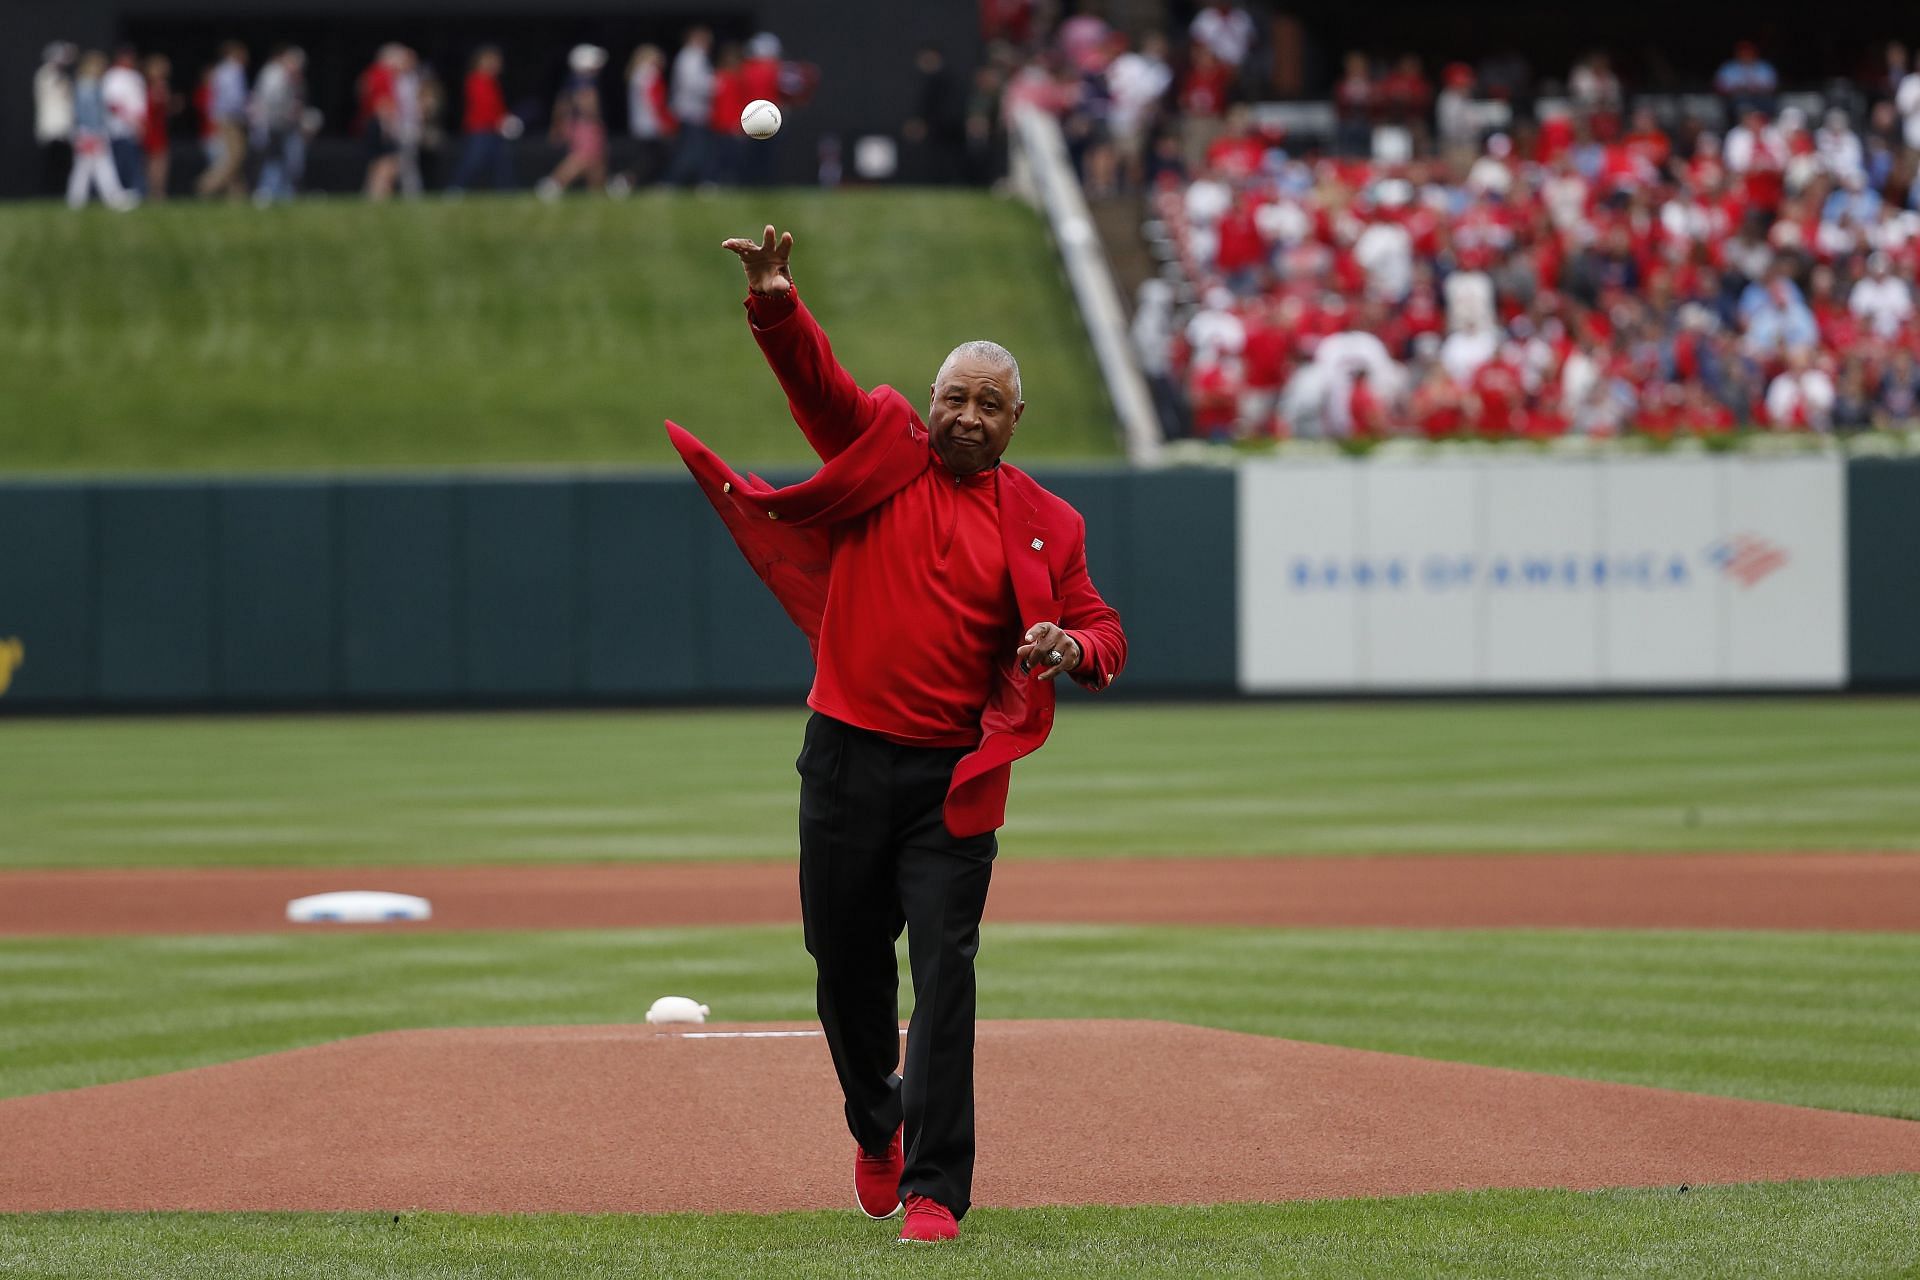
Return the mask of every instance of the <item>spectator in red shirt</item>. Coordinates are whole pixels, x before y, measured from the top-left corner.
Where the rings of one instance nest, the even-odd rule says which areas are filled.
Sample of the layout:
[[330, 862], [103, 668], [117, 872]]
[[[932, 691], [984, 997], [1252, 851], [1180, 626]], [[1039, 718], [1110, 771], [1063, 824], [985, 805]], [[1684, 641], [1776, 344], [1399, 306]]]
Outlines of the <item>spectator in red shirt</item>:
[[1190, 51], [1190, 64], [1179, 85], [1178, 104], [1181, 116], [1182, 148], [1184, 159], [1190, 170], [1199, 171], [1215, 138], [1220, 134], [1235, 70], [1220, 60], [1205, 45], [1194, 45]]
[[1469, 400], [1471, 424], [1480, 434], [1501, 437], [1513, 434], [1517, 415], [1523, 400], [1522, 384], [1507, 352], [1503, 351], [1500, 356], [1481, 365], [1472, 376]]
[[1642, 106], [1634, 112], [1631, 131], [1622, 139], [1622, 145], [1637, 155], [1657, 173], [1664, 173], [1672, 153], [1671, 142], [1666, 133], [1659, 128], [1656, 116], [1651, 109]]
[[1410, 410], [1412, 418], [1422, 435], [1429, 439], [1443, 439], [1457, 436], [1463, 427], [1465, 416], [1465, 396], [1445, 368], [1436, 361], [1429, 366], [1413, 392]]
[[1386, 406], [1371, 386], [1367, 370], [1363, 365], [1354, 369], [1348, 396], [1347, 412], [1352, 437], [1358, 439], [1376, 439], [1385, 433], [1387, 422]]
[[400, 173], [401, 160], [399, 139], [400, 127], [397, 91], [397, 77], [406, 60], [406, 50], [396, 43], [382, 46], [374, 61], [362, 72], [357, 83], [360, 125], [367, 143], [369, 160], [364, 192], [370, 199], [383, 200], [390, 196]]
[[1243, 436], [1265, 436], [1273, 434], [1275, 426], [1274, 411], [1288, 374], [1291, 337], [1287, 328], [1284, 310], [1286, 303], [1276, 296], [1271, 295], [1262, 301], [1256, 301], [1244, 317], [1245, 339], [1241, 352], [1241, 364], [1244, 389], [1241, 399], [1239, 430]]
[[1375, 86], [1381, 121], [1408, 129], [1412, 136], [1416, 152], [1425, 152], [1430, 136], [1428, 121], [1434, 98], [1433, 87], [1424, 74], [1418, 54], [1409, 53], [1400, 58], [1393, 69]]
[[1267, 144], [1254, 130], [1251, 118], [1245, 107], [1235, 107], [1228, 115], [1225, 132], [1209, 146], [1205, 159], [1207, 168], [1226, 180], [1237, 182], [1246, 180], [1259, 172], [1266, 155]]
[[144, 70], [148, 94], [148, 104], [142, 140], [147, 176], [147, 201], [162, 201], [166, 199], [170, 165], [170, 142], [169, 127], [172, 116], [179, 111], [179, 103], [170, 86], [171, 63], [164, 54], [152, 54], [145, 59]]
[[475, 52], [464, 86], [462, 155], [449, 186], [449, 194], [459, 193], [485, 174], [494, 190], [505, 190], [512, 186], [511, 158], [506, 135], [509, 119], [499, 78], [504, 63], [498, 47], [487, 45]]
[[1222, 354], [1209, 354], [1198, 361], [1193, 370], [1190, 388], [1192, 418], [1196, 437], [1213, 441], [1228, 441], [1234, 437], [1241, 413], [1241, 400], [1245, 385], [1240, 363], [1235, 357]]

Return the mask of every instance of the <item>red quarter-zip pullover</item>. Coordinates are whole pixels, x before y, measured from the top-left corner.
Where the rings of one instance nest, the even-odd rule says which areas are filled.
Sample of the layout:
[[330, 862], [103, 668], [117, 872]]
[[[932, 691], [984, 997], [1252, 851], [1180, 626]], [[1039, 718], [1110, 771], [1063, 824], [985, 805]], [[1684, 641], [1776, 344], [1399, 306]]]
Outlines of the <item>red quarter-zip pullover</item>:
[[1013, 653], [1019, 642], [1019, 618], [1006, 564], [997, 506], [998, 467], [968, 476], [955, 476], [934, 455], [925, 471], [889, 500], [860, 517], [834, 527], [832, 566], [809, 705], [819, 712], [911, 746], [974, 746], [979, 739], [981, 712], [991, 691], [996, 661]]

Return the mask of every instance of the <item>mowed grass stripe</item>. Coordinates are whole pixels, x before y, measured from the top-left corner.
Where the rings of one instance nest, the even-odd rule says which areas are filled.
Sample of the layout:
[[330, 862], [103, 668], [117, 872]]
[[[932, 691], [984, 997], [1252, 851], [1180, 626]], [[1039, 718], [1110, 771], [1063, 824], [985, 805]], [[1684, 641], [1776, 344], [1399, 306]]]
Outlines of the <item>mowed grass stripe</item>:
[[1848, 1280], [1916, 1274], [1920, 1252], [1910, 1227], [1920, 1212], [1920, 1177], [1604, 1191], [1486, 1191], [1390, 1199], [1170, 1208], [979, 1209], [968, 1217], [961, 1240], [938, 1249], [901, 1249], [891, 1228], [846, 1212], [773, 1215], [495, 1216], [428, 1214], [62, 1214], [0, 1217], [0, 1272], [26, 1280], [83, 1275], [102, 1280], [163, 1275], [183, 1280], [282, 1280], [286, 1277], [581, 1280], [620, 1276], [809, 1278], [950, 1276], [1075, 1278], [1241, 1276], [1399, 1280], [1403, 1277], [1676, 1276], [1736, 1280], [1795, 1277]]
[[[1920, 1119], [1920, 935], [1197, 929], [989, 925], [982, 950], [980, 1016], [988, 1018], [1147, 1017], [1489, 1065]], [[793, 928], [697, 930], [30, 939], [0, 941], [0, 1093], [20, 1094], [127, 1078], [388, 1029], [423, 1026], [636, 1022], [658, 994], [694, 994], [728, 1022], [812, 1018], [812, 970]]]
[[[1920, 848], [1920, 699], [1454, 703], [1101, 705], [1072, 696], [1045, 751], [1018, 767], [1003, 848], [1015, 857], [1547, 850]], [[0, 866], [323, 865], [507, 863], [793, 856], [796, 754], [805, 710], [778, 710], [0, 721]]]
[[[892, 383], [919, 403], [945, 352], [966, 339], [991, 336], [1019, 354], [1029, 408], [1017, 447], [1021, 459], [1115, 457], [1119, 451], [1111, 407], [1042, 219], [1021, 203], [980, 193], [789, 190], [691, 197], [662, 191], [621, 203], [581, 200], [549, 206], [528, 197], [383, 206], [315, 201], [262, 216], [249, 208], [152, 208], [136, 219], [74, 218], [51, 204], [0, 207], [0, 292], [10, 306], [0, 340], [0, 453], [14, 469], [230, 469], [553, 463], [677, 463], [659, 424], [668, 415], [711, 437], [736, 464], [815, 463], [743, 323], [744, 278], [719, 241], [776, 221], [796, 236], [795, 276], [862, 385]], [[99, 376], [100, 352], [113, 352], [112, 377]]]

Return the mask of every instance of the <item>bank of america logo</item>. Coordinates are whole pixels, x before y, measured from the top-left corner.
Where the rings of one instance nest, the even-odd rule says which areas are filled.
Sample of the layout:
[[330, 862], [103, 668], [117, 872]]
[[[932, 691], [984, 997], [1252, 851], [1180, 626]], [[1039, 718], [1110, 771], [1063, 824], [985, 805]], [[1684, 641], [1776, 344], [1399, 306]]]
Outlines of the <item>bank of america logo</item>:
[[1707, 548], [1707, 557], [1720, 571], [1744, 588], [1751, 587], [1781, 568], [1788, 562], [1789, 556], [1786, 549], [1760, 536], [1748, 533], [1738, 533], [1718, 541]]

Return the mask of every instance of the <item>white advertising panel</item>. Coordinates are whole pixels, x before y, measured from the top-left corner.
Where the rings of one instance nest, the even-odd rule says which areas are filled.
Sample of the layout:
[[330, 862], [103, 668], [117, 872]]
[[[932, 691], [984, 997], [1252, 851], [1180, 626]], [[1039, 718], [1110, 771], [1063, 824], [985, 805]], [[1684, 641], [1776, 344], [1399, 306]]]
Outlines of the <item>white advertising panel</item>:
[[1482, 683], [1560, 688], [1589, 686], [1599, 683], [1602, 594], [1591, 587], [1593, 568], [1602, 546], [1599, 478], [1595, 467], [1574, 467], [1537, 460], [1491, 461], [1481, 470], [1480, 492], [1489, 562], [1482, 578], [1483, 620], [1478, 678]]
[[1779, 459], [1682, 457], [1576, 461], [1509, 457], [1429, 465], [1389, 461], [1250, 465], [1240, 474], [1240, 673], [1246, 691], [1840, 685], [1845, 679], [1845, 470], [1838, 457]]
[[1721, 621], [1724, 609], [1722, 585], [1702, 556], [1723, 529], [1724, 461], [1704, 458], [1648, 458], [1598, 463], [1603, 495], [1605, 578], [1595, 592], [1604, 595], [1601, 675], [1605, 683], [1630, 687], [1713, 684], [1721, 677]]
[[1839, 686], [1846, 679], [1845, 470], [1824, 459], [1730, 460], [1724, 537], [1707, 551], [1723, 581], [1727, 612], [1725, 674], [1730, 683], [1742, 685], [1824, 683]]
[[1349, 465], [1280, 465], [1256, 462], [1240, 469], [1237, 484], [1239, 542], [1238, 575], [1240, 682], [1247, 689], [1354, 687], [1360, 679], [1359, 599], [1330, 585], [1341, 581], [1356, 557], [1362, 470]]
[[1373, 570], [1354, 572], [1352, 590], [1362, 600], [1363, 680], [1375, 688], [1424, 688], [1472, 685], [1477, 670], [1479, 574], [1471, 556], [1476, 541], [1477, 469], [1465, 464], [1425, 467], [1365, 467], [1364, 514], [1360, 537], [1361, 565]]

